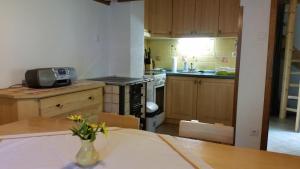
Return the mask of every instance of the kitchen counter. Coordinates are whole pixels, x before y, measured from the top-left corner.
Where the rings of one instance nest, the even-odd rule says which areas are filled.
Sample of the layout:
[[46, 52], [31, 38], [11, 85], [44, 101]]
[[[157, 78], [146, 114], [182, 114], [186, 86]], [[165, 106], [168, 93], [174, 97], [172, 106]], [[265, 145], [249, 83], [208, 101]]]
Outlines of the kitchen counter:
[[205, 73], [199, 72], [173, 72], [167, 71], [167, 76], [176, 76], [193, 77], [208, 78], [225, 79], [235, 79], [235, 75], [218, 75], [215, 73], [209, 73], [203, 72]]

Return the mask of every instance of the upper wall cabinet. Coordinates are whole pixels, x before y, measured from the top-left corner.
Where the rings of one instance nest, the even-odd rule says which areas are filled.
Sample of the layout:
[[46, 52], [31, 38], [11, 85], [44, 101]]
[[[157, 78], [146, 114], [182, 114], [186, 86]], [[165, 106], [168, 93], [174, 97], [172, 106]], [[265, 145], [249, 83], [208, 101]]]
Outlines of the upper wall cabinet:
[[237, 36], [238, 32], [238, 20], [240, 8], [240, 0], [145, 0], [145, 29], [148, 30], [151, 35], [165, 37], [188, 37], [211, 36]]
[[148, 18], [148, 21], [146, 21], [148, 28], [144, 28], [147, 30], [154, 36], [167, 36], [167, 37], [171, 36], [172, 32], [172, 8], [173, 0], [145, 0], [145, 7], [149, 9], [145, 10], [149, 13], [144, 15]]
[[208, 36], [217, 36], [218, 32], [219, 20], [219, 13], [220, 5], [219, 0], [196, 0], [195, 22], [195, 31], [197, 35], [203, 36], [207, 35]]
[[195, 22], [195, 9], [196, 0], [173, 0], [173, 27], [172, 32], [173, 36], [177, 37], [184, 36], [193, 36], [195, 33], [195, 28], [194, 30]]
[[240, 0], [220, 0], [220, 8], [219, 27], [219, 34], [222, 36], [236, 36], [238, 32], [238, 24], [240, 8]]

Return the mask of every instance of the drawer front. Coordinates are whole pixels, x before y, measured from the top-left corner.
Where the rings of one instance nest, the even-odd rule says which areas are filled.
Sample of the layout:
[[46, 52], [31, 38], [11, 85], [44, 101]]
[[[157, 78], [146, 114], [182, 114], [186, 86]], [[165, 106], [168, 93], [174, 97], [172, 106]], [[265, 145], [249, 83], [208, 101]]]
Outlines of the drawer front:
[[103, 108], [102, 104], [100, 105], [93, 105], [88, 107], [82, 108], [84, 109], [77, 110], [73, 112], [70, 112], [62, 114], [53, 117], [51, 118], [58, 119], [64, 119], [68, 117], [70, 115], [75, 114], [80, 115], [85, 119], [86, 119], [90, 122], [95, 123], [99, 122], [98, 119], [99, 113], [103, 112]]
[[44, 117], [52, 117], [68, 113], [73, 112], [79, 111], [87, 107], [94, 106], [92, 105], [97, 105], [102, 106], [103, 102], [103, 93], [102, 88], [98, 88], [100, 89], [96, 89], [79, 92], [64, 95], [52, 97], [40, 100], [40, 108], [41, 116]]

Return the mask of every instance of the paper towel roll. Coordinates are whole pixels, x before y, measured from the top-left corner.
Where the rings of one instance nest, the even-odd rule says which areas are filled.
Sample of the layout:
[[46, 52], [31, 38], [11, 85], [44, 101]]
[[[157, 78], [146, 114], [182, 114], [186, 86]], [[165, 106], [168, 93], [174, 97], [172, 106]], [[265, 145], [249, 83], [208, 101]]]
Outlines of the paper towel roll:
[[173, 57], [172, 62], [173, 63], [172, 70], [173, 72], [177, 72], [177, 57]]

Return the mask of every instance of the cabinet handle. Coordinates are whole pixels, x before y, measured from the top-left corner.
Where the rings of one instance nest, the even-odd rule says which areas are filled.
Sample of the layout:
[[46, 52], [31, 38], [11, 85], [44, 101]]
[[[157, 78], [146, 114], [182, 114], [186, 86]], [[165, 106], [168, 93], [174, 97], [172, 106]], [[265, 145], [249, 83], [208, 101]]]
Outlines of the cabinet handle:
[[198, 83], [196, 79], [194, 82], [194, 84], [197, 84]]
[[57, 104], [56, 107], [58, 108], [62, 108], [65, 107], [61, 104]]
[[201, 85], [202, 83], [201, 79], [200, 81], [199, 79], [198, 84]]
[[95, 97], [91, 96], [87, 99], [92, 100], [94, 100], [94, 98]]

